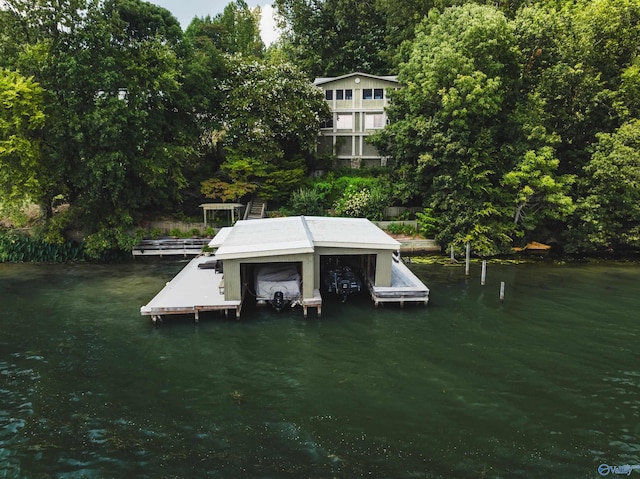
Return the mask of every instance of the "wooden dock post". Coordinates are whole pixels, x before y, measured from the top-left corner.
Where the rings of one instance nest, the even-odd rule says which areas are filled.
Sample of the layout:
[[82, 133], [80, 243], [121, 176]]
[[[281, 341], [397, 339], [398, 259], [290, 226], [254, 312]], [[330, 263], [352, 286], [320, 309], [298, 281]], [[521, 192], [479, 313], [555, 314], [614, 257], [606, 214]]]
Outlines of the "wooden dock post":
[[505, 282], [503, 281], [500, 286], [500, 300], [501, 302], [504, 301], [505, 293]]
[[482, 263], [481, 281], [481, 285], [484, 286], [486, 282], [486, 260], [483, 260]]
[[465, 271], [465, 275], [469, 276], [470, 264], [470, 242], [467, 242], [466, 245], [466, 258]]

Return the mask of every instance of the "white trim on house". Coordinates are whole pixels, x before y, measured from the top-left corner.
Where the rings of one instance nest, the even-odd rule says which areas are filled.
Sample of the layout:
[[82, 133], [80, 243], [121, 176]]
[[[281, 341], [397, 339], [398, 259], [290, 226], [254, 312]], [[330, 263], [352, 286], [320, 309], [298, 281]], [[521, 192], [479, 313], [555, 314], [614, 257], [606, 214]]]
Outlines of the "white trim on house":
[[323, 90], [332, 115], [330, 122], [322, 126], [319, 138], [317, 152], [321, 155], [335, 156], [345, 166], [357, 167], [366, 164], [386, 166], [386, 159], [371, 145], [365, 141], [368, 136], [386, 125], [388, 120], [385, 110], [388, 105], [388, 91], [399, 87], [397, 76], [379, 76], [358, 72], [336, 77], [323, 77], [314, 79], [314, 84]]

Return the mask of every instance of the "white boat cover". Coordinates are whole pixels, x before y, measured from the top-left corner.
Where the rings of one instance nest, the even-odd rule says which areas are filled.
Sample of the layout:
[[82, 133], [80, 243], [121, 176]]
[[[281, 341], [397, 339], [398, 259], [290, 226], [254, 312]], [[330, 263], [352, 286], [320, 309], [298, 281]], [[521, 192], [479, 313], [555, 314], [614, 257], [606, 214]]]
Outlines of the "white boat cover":
[[286, 300], [300, 299], [301, 277], [295, 264], [268, 264], [256, 268], [255, 273], [255, 280], [256, 298], [259, 300], [271, 300], [276, 292], [281, 291]]

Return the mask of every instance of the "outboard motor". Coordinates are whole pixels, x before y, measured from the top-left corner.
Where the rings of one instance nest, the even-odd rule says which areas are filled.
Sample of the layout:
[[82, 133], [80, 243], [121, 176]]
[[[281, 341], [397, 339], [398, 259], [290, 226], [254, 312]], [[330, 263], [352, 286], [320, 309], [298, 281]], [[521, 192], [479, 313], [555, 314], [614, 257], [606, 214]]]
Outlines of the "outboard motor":
[[282, 310], [283, 309], [285, 305], [285, 301], [283, 292], [279, 291], [276, 291], [274, 295], [272, 301], [272, 305], [278, 312]]
[[342, 303], [345, 303], [352, 291], [351, 286], [351, 282], [347, 279], [341, 279], [338, 283], [338, 294], [341, 295], [342, 301]]

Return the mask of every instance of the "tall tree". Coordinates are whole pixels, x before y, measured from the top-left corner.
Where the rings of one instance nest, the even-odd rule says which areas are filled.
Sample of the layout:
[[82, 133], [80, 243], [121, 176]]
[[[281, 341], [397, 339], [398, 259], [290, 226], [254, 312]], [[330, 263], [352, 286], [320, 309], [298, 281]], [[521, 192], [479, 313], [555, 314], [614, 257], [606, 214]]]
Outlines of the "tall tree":
[[320, 122], [328, 116], [328, 109], [321, 91], [311, 84], [302, 73], [290, 64], [266, 64], [247, 60], [242, 57], [235, 57], [231, 60], [231, 72], [225, 87], [225, 132], [223, 141], [226, 157], [217, 176], [203, 183], [203, 193], [212, 198], [237, 199], [255, 191], [267, 199], [285, 199], [294, 189], [298, 188], [306, 172], [307, 164], [315, 149]]
[[385, 16], [375, 0], [276, 0], [275, 7], [283, 21], [284, 33], [284, 48], [292, 61], [311, 76], [336, 76], [355, 71], [360, 71], [373, 74], [390, 74], [391, 64], [385, 57], [386, 44], [385, 37]]
[[578, 203], [577, 225], [572, 233], [573, 246], [583, 250], [597, 250], [633, 248], [640, 248], [640, 119], [634, 119], [624, 124], [613, 133], [600, 133], [592, 156], [585, 168], [585, 175], [581, 183], [583, 194]]
[[247, 56], [263, 57], [265, 47], [260, 34], [261, 9], [257, 7], [251, 9], [244, 0], [235, 0], [227, 5], [222, 12], [214, 17], [194, 18], [185, 33], [189, 37], [207, 37], [220, 52], [228, 54], [241, 54]]
[[[374, 139], [377, 145], [399, 163], [413, 165], [429, 189], [422, 193], [439, 225], [437, 237], [442, 245], [472, 243], [475, 251], [485, 254], [496, 253], [533, 225], [522, 221], [524, 209], [532, 207], [536, 198], [550, 200], [552, 194], [564, 195], [566, 181], [559, 181], [555, 188], [540, 189], [557, 165], [554, 155], [552, 138], [538, 122], [537, 102], [520, 89], [522, 66], [513, 26], [495, 7], [467, 4], [446, 9], [442, 14], [432, 11], [418, 29], [409, 61], [401, 66], [399, 79], [403, 87], [393, 95], [389, 112], [391, 124]], [[564, 197], [554, 203], [559, 206], [566, 202]]]
[[591, 145], [596, 141], [596, 132], [612, 132], [624, 122], [627, 109], [619, 91], [625, 76], [637, 55], [637, 46], [640, 42], [640, 2], [636, 0], [584, 0], [577, 2], [560, 2], [561, 6], [554, 6], [552, 2], [542, 2], [520, 9], [515, 21], [521, 50], [527, 58], [524, 80], [528, 91], [533, 91], [544, 100], [546, 113], [545, 125], [549, 131], [556, 132], [561, 140], [557, 147], [562, 172], [581, 175], [585, 164], [589, 161]]
[[180, 190], [185, 184], [182, 166], [197, 139], [193, 127], [193, 110], [181, 90], [182, 53], [182, 31], [176, 19], [166, 10], [138, 0], [110, 0], [92, 2], [78, 10], [76, 3], [65, 3], [65, 11], [55, 14], [61, 18], [73, 18], [75, 22], [67, 27], [62, 23], [51, 25], [46, 6], [36, 11], [19, 11], [25, 6], [20, 1], [10, 0], [16, 24], [22, 26], [26, 42], [16, 62], [23, 70], [31, 72], [45, 90], [45, 110], [47, 122], [44, 131], [41, 165], [46, 173], [41, 180], [44, 205], [50, 208], [53, 198], [64, 198], [70, 205], [65, 222], [58, 218], [52, 223], [58, 231], [68, 225], [85, 230], [89, 252], [112, 247], [124, 247], [125, 232], [145, 209], [169, 205], [179, 200]]
[[12, 207], [19, 204], [26, 199], [38, 200], [40, 193], [40, 182], [41, 172], [39, 168], [40, 150], [40, 131], [44, 124], [43, 99], [43, 89], [31, 78], [26, 78], [15, 72], [0, 68], [0, 207]]

